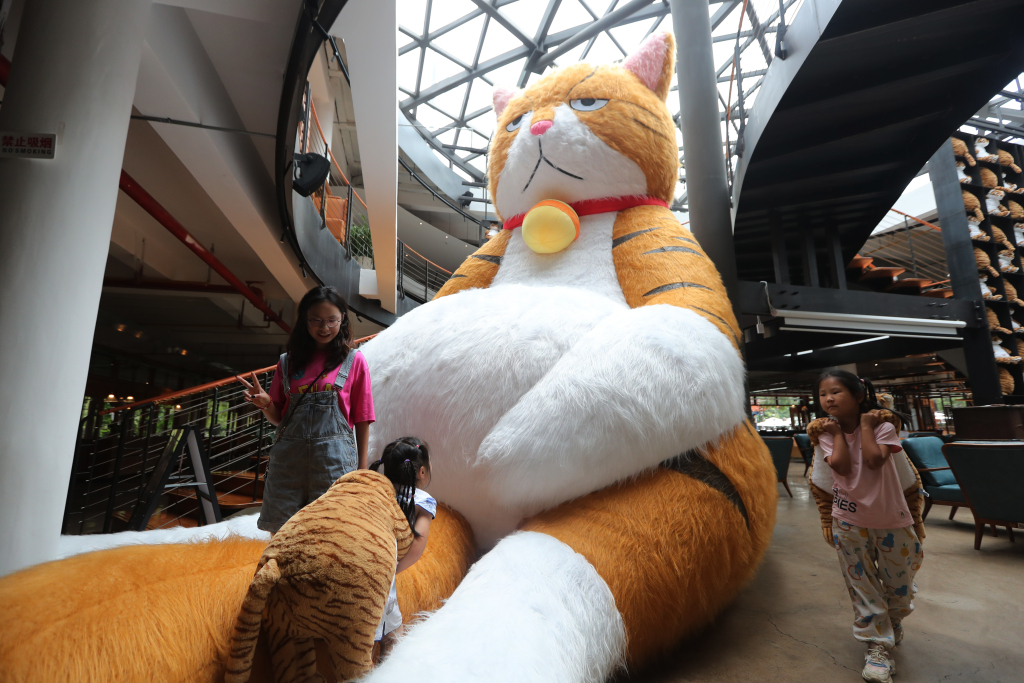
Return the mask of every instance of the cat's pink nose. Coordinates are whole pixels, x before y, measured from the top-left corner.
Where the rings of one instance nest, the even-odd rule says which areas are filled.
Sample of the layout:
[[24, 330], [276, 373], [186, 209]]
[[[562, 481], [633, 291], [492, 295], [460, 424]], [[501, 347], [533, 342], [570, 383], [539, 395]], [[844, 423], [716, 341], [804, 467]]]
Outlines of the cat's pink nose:
[[542, 135], [549, 129], [553, 126], [553, 122], [549, 120], [543, 120], [535, 122], [531, 125], [530, 132], [534, 135]]

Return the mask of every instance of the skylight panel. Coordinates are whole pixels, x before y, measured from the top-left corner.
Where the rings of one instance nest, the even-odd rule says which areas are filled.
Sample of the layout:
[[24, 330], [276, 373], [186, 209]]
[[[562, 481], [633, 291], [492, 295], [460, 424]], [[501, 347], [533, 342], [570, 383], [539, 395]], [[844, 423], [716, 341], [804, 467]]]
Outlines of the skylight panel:
[[595, 39], [591, 48], [585, 56], [581, 55], [584, 61], [597, 65], [600, 64], [608, 64], [623, 59], [624, 55], [615, 45], [609, 37], [606, 32], [601, 32]]
[[[431, 5], [431, 10], [429, 26], [429, 31], [433, 32], [442, 27], [473, 12], [479, 11], [475, 4], [469, 0], [435, 0]], [[401, 14], [397, 15], [401, 18]]]
[[[657, 20], [655, 19], [650, 21], [636, 22], [612, 28], [608, 31], [628, 53], [641, 44], [648, 32]], [[671, 26], [671, 22], [666, 25], [663, 21], [658, 31], [670, 30]]]
[[463, 73], [463, 68], [457, 64], [442, 56], [433, 50], [427, 49], [424, 61], [422, 79], [420, 86], [421, 90], [457, 74]]
[[[396, 10], [400, 23], [418, 34], [422, 32], [423, 23], [427, 0], [397, 0]], [[406, 42], [404, 36], [399, 42]]]
[[524, 32], [528, 37], [533, 38], [535, 35], [547, 4], [547, 0], [520, 0], [500, 7], [500, 12]]
[[434, 131], [452, 123], [452, 119], [433, 108], [428, 104], [418, 107], [417, 112], [417, 120], [429, 131]]
[[404, 55], [399, 55], [397, 63], [397, 75], [398, 85], [410, 92], [415, 92], [416, 82], [416, 78], [418, 73], [421, 50], [414, 50]]
[[526, 61], [525, 57], [509, 64], [489, 72], [488, 76], [489, 80], [497, 86], [501, 86], [515, 88], [518, 81], [519, 76]]
[[472, 64], [476, 49], [485, 20], [485, 15], [481, 15], [432, 40], [432, 45], [436, 45], [467, 64]]
[[493, 87], [478, 78], [472, 81], [469, 97], [466, 109], [467, 114], [474, 112], [492, 105], [493, 91]]
[[563, 0], [560, 4], [551, 25], [549, 29], [549, 34], [556, 33], [563, 30], [573, 28], [594, 21], [592, 15], [580, 4], [578, 0]]
[[[491, 20], [489, 22], [480, 57], [480, 61], [484, 62], [522, 46], [522, 42], [497, 21]], [[472, 47], [476, 47], [475, 41]]]
[[431, 99], [431, 104], [449, 114], [457, 117], [461, 115], [462, 106], [466, 91], [467, 85], [463, 84]]
[[455, 129], [452, 129], [440, 134], [435, 137], [441, 144], [455, 144]]

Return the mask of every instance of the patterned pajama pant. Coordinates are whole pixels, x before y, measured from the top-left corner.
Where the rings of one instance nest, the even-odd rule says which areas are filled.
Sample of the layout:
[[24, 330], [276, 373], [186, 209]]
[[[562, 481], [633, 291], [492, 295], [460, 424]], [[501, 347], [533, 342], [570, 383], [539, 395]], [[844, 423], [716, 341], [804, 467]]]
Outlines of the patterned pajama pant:
[[892, 621], [900, 621], [913, 611], [913, 597], [916, 592], [914, 577], [921, 565], [924, 555], [922, 546], [913, 528], [876, 529], [860, 528], [834, 518], [833, 523], [833, 535], [841, 568], [854, 608], [853, 634], [858, 641], [882, 643], [890, 651], [895, 645]]

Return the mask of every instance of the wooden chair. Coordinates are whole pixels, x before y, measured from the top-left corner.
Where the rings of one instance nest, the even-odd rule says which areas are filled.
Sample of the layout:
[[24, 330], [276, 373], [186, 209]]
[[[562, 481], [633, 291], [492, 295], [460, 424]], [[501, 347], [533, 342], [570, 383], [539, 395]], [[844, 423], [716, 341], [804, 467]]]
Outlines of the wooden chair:
[[793, 497], [787, 482], [788, 471], [793, 444], [793, 437], [761, 437], [768, 447], [777, 472], [777, 482], [782, 483], [790, 497]]
[[1011, 542], [1015, 541], [1012, 528], [1024, 524], [1024, 441], [965, 441], [947, 444], [941, 449], [963, 493], [965, 499], [975, 518], [975, 549], [979, 551], [985, 525], [991, 525], [994, 536], [998, 536], [996, 526], [1006, 526]]

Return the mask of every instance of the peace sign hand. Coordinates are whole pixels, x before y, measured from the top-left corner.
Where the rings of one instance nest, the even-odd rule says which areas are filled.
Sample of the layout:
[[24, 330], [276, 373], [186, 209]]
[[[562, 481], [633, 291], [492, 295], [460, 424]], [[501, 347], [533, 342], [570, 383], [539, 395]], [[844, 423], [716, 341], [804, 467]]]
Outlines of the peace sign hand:
[[243, 393], [243, 397], [245, 401], [251, 403], [259, 409], [263, 410], [271, 404], [271, 398], [262, 388], [254, 372], [250, 374], [252, 385], [240, 376], [235, 377], [247, 388]]

